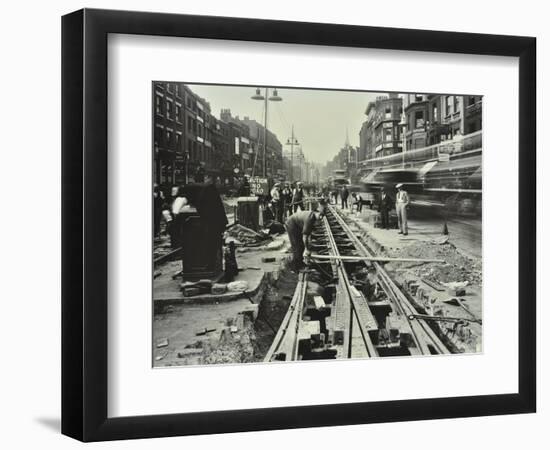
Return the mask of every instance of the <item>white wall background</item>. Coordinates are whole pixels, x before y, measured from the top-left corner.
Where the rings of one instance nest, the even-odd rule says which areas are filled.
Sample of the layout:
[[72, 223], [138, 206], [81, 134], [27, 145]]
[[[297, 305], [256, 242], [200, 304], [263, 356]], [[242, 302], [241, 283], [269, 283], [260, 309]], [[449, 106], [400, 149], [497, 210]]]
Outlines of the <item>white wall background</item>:
[[[0, 179], [3, 210], [0, 235], [0, 248], [2, 252], [0, 291], [3, 305], [0, 338], [3, 354], [0, 375], [1, 428], [0, 441], [3, 448], [74, 448], [80, 444], [59, 434], [60, 400], [60, 15], [82, 7], [148, 10], [183, 13], [313, 21], [537, 36], [538, 40], [539, 195], [538, 200], [539, 230], [543, 230], [548, 208], [544, 208], [543, 197], [550, 184], [542, 179], [544, 168], [550, 166], [550, 158], [542, 152], [544, 128], [543, 104], [549, 101], [550, 35], [544, 2], [529, 1], [500, 3], [465, 0], [447, 8], [439, 1], [356, 2], [345, 0], [328, 4], [282, 0], [270, 3], [244, 0], [197, 2], [122, 0], [100, 1], [90, 0], [86, 3], [63, 1], [50, 2], [24, 1], [4, 3], [0, 17], [1, 47], [0, 146], [1, 150]], [[547, 423], [550, 419], [550, 393], [545, 381], [550, 373], [550, 358], [546, 349], [550, 336], [541, 319], [550, 313], [550, 307], [543, 301], [550, 291], [539, 284], [539, 414], [530, 415], [419, 422], [180, 438], [99, 444], [94, 447], [149, 448], [153, 445], [163, 448], [277, 448], [304, 445], [330, 448], [354, 445], [384, 448], [430, 449], [497, 448], [502, 449], [523, 448], [528, 445], [543, 449], [548, 443]], [[539, 255], [550, 248], [548, 238], [539, 231]], [[539, 256], [538, 272], [541, 279], [549, 263]], [[495, 232], [506, 234], [504, 228]]]

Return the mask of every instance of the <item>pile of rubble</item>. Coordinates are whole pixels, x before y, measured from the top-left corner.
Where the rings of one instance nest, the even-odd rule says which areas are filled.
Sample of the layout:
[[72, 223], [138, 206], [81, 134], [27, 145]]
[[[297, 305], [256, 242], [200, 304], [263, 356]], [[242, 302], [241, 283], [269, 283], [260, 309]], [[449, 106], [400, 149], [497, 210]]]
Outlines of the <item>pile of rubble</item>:
[[397, 250], [388, 250], [388, 256], [394, 257], [428, 259], [440, 259], [446, 261], [443, 263], [433, 263], [417, 265], [413, 263], [409, 264], [403, 264], [402, 267], [415, 275], [432, 281], [441, 283], [460, 282], [466, 282], [469, 284], [482, 284], [482, 265], [480, 260], [470, 258], [459, 252], [453, 244], [449, 243], [439, 244], [422, 242], [413, 244]]
[[[178, 352], [178, 364], [230, 364], [254, 362], [257, 360], [255, 345], [256, 336], [254, 330], [254, 321], [256, 320], [258, 312], [258, 305], [252, 304], [234, 318], [228, 319], [224, 327], [221, 331], [219, 339], [214, 339], [198, 340], [194, 343], [188, 345], [183, 349]], [[205, 329], [206, 333], [214, 330]]]

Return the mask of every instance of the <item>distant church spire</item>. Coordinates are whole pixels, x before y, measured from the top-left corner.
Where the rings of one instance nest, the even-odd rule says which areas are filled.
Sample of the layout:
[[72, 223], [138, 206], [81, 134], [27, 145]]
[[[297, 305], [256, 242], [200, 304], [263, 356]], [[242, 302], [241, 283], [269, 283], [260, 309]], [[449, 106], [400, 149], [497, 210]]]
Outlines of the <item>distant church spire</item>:
[[346, 134], [345, 147], [348, 148], [349, 148], [350, 144], [349, 143], [349, 139], [348, 128], [346, 125]]

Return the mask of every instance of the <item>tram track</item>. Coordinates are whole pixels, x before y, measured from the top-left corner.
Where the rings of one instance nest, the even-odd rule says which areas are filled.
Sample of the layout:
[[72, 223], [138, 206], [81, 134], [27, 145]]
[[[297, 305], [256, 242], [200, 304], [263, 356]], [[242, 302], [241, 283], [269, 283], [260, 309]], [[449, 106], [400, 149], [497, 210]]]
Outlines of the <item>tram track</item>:
[[[384, 266], [352, 231], [336, 208], [329, 206], [325, 217], [316, 226], [312, 235], [312, 246], [317, 255], [326, 255], [324, 259], [314, 260], [309, 271], [300, 274], [295, 293], [282, 323], [264, 361], [285, 361], [325, 359], [374, 358], [393, 356], [434, 355], [451, 353], [386, 271]], [[311, 286], [321, 286], [321, 293]], [[347, 257], [358, 257], [357, 261]]]

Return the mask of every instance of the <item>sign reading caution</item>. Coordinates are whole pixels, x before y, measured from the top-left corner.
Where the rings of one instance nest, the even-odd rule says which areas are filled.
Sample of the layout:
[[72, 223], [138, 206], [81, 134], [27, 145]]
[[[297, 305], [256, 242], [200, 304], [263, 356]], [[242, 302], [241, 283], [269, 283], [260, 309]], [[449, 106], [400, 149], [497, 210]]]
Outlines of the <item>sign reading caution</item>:
[[251, 193], [251, 195], [267, 195], [268, 193], [268, 182], [267, 178], [257, 177], [251, 177], [249, 181], [250, 185]]

